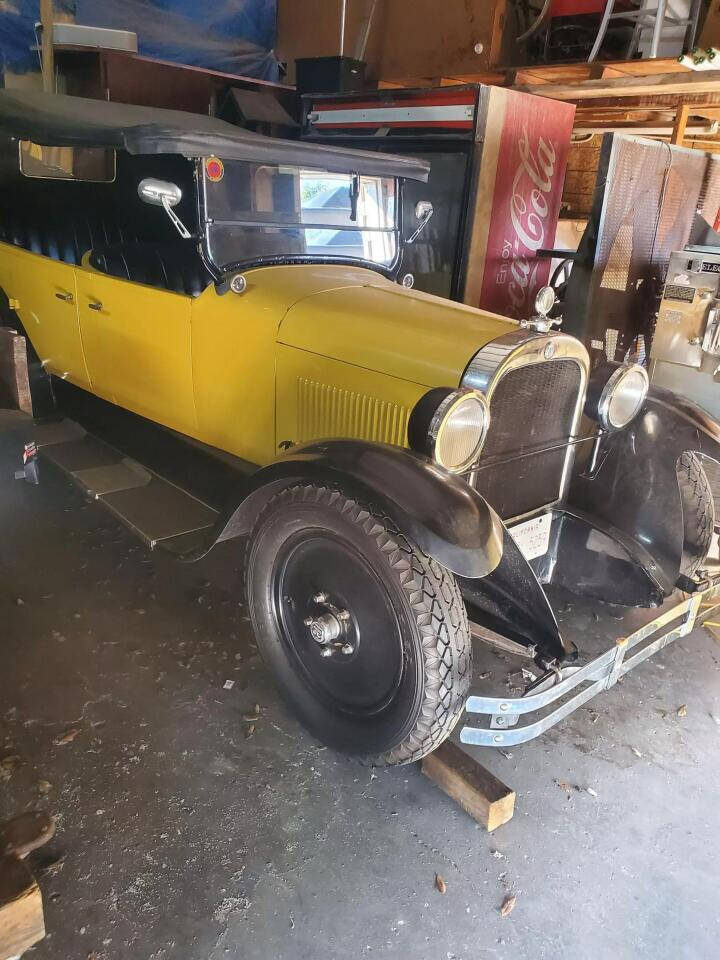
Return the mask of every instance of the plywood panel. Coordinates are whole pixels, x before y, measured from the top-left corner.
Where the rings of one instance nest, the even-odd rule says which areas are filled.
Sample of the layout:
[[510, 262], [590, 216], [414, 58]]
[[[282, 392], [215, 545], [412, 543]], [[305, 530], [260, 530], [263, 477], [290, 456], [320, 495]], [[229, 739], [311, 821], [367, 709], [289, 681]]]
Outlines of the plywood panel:
[[[340, 48], [340, 20], [341, 0], [278, 0], [276, 53], [278, 58], [288, 62], [288, 81], [294, 82], [295, 73], [294, 60], [300, 58], [338, 55]], [[372, 0], [347, 0], [344, 47], [345, 55], [353, 57], [366, 22]], [[364, 60], [368, 63], [368, 76], [372, 81], [378, 78], [384, 34], [383, 23], [385, 0], [378, 0]]]
[[[500, 59], [506, 0], [454, 0], [440, 9], [437, 0], [378, 0], [365, 58], [368, 64], [368, 75], [372, 80], [380, 78], [396, 82], [405, 78], [453, 76], [457, 73], [483, 72]], [[293, 62], [296, 58], [338, 55], [339, 49], [341, 0], [279, 0], [276, 52], [280, 59], [288, 61], [290, 80], [293, 76]], [[347, 0], [345, 39], [345, 55], [353, 56], [366, 19], [371, 0]], [[473, 48], [479, 43], [484, 46], [479, 55]]]
[[[488, 70], [498, 58], [505, 10], [505, 0], [459, 0], [441, 5], [435, 0], [386, 0], [382, 60], [382, 76], [387, 78], [421, 76], [454, 76], [458, 73], [476, 73]], [[478, 55], [473, 49], [477, 43], [483, 44], [483, 51]]]
[[588, 217], [591, 208], [602, 142], [602, 136], [594, 136], [590, 141], [571, 145], [566, 168], [565, 183], [562, 199], [563, 217]]

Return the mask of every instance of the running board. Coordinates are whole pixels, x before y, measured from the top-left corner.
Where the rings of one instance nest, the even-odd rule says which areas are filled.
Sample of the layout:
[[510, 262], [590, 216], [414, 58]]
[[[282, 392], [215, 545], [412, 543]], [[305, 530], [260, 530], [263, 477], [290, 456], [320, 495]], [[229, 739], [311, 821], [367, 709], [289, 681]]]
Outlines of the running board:
[[204, 544], [218, 516], [217, 511], [192, 495], [154, 473], [107, 444], [90, 435], [78, 424], [68, 419], [57, 422], [35, 425], [32, 431], [41, 456], [56, 465], [91, 497], [104, 505], [151, 548], [160, 547], [176, 554], [184, 554]]

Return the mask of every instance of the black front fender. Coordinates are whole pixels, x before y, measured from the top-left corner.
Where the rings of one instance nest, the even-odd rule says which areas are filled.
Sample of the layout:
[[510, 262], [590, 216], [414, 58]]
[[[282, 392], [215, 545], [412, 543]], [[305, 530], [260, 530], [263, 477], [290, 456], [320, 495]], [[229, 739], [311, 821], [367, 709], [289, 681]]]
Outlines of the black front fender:
[[677, 460], [689, 450], [720, 464], [720, 425], [702, 408], [664, 388], [652, 387], [641, 414], [627, 429], [603, 438], [598, 468], [590, 473], [587, 462], [578, 461], [567, 504], [628, 535], [651, 556], [655, 564], [649, 572], [658, 582], [667, 596], [674, 588], [681, 570], [683, 541], [682, 507], [677, 478]]
[[446, 471], [429, 459], [402, 448], [363, 441], [338, 439], [312, 443], [291, 448], [288, 454], [253, 474], [243, 500], [229, 509], [216, 526], [214, 541], [219, 542], [247, 533], [263, 503], [275, 492], [293, 481], [305, 479], [323, 483], [341, 483], [345, 489], [383, 504], [390, 518], [431, 557], [456, 574], [471, 578], [485, 577], [499, 565], [503, 551], [503, 523], [495, 512], [480, 495], [461, 478]]
[[217, 522], [212, 540], [213, 544], [247, 534], [266, 501], [284, 487], [304, 479], [321, 484], [337, 483], [348, 493], [382, 504], [391, 520], [427, 554], [458, 576], [465, 600], [481, 614], [482, 620], [524, 645], [536, 648], [543, 660], [564, 659], [574, 654], [574, 645], [563, 642], [545, 592], [496, 512], [473, 487], [427, 458], [402, 448], [363, 441], [342, 439], [314, 442], [292, 448], [286, 455], [251, 476], [248, 486]]

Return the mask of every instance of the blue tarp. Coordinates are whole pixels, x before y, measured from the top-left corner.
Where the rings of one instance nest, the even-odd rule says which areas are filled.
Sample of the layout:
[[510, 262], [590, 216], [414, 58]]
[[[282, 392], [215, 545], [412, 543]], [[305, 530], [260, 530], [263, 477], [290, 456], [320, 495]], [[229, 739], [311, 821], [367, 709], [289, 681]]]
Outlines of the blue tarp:
[[[0, 58], [5, 68], [17, 73], [40, 70], [39, 52], [33, 49], [36, 45], [35, 24], [40, 19], [39, 8], [39, 0], [6, 0], [0, 4]], [[55, 0], [54, 7], [57, 12], [74, 13], [75, 0]]]
[[[278, 76], [277, 62], [272, 50], [275, 41], [276, 19], [276, 0], [215, 0], [211, 3], [187, 0], [55, 0], [56, 9], [74, 13], [76, 23], [130, 30], [137, 33], [139, 52], [144, 55], [262, 79], [276, 80]], [[0, 48], [7, 67], [17, 72], [38, 69], [38, 56], [30, 50], [34, 43], [34, 23], [39, 17], [39, 0], [4, 0], [0, 5]]]

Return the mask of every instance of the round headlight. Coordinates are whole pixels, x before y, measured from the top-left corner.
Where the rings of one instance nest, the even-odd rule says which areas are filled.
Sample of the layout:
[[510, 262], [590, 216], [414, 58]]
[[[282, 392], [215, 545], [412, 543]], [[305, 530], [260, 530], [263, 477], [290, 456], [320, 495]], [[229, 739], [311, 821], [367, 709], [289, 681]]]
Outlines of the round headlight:
[[586, 412], [600, 423], [605, 430], [613, 431], [624, 428], [638, 415], [646, 398], [649, 387], [648, 374], [642, 366], [635, 364], [624, 364], [617, 367], [606, 366], [595, 371], [590, 380]]
[[411, 447], [428, 455], [447, 470], [456, 473], [466, 472], [476, 463], [482, 448], [490, 422], [489, 408], [484, 396], [477, 391], [467, 388], [452, 390], [444, 388], [437, 388], [424, 395], [414, 408], [408, 424], [408, 438]]

